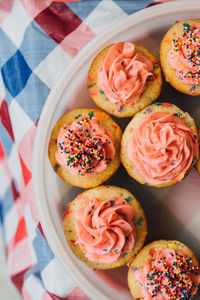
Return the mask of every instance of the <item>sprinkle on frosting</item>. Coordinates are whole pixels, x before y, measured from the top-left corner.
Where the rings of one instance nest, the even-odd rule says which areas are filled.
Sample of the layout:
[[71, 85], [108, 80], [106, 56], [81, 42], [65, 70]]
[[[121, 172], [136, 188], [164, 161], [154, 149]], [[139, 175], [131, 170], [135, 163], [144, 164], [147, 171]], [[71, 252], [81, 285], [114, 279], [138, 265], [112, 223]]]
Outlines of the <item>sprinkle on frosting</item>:
[[88, 113], [88, 114], [91, 120], [94, 116], [94, 112], [92, 111]]
[[134, 130], [131, 138], [127, 146], [127, 150], [128, 156], [139, 173], [145, 180], [149, 184], [155, 185], [168, 182], [177, 182], [181, 181], [194, 161], [199, 156], [198, 143], [194, 136], [194, 132], [188, 127], [186, 125], [180, 117], [179, 118], [180, 112], [176, 115], [163, 112], [153, 112], [148, 115], [139, 123], [138, 127]]
[[78, 210], [76, 216], [76, 230], [78, 235], [78, 239], [76, 243], [85, 252], [85, 256], [91, 261], [98, 263], [111, 263], [117, 261], [121, 256], [125, 256], [132, 251], [135, 241], [136, 234], [133, 219], [135, 215], [135, 211], [133, 207], [128, 204], [124, 199], [116, 198], [116, 197], [103, 201], [96, 199], [91, 201], [85, 197], [84, 202], [85, 206]]
[[135, 271], [137, 271], [137, 267], [132, 267], [131, 270], [134, 274]]
[[99, 90], [99, 92], [101, 95], [106, 94], [101, 90]]
[[155, 260], [153, 261], [148, 261], [143, 268], [138, 269], [134, 274], [135, 280], [139, 283], [142, 288], [142, 294], [145, 300], [157, 299], [158, 300], [172, 299], [177, 300], [188, 300], [192, 298], [196, 294], [198, 287], [197, 287], [200, 282], [200, 267], [192, 265], [192, 259], [187, 257], [182, 251], [175, 252], [174, 250], [166, 248], [159, 251]]
[[[196, 84], [200, 83], [200, 23], [194, 23], [190, 24], [186, 23], [183, 23], [183, 31], [182, 35], [175, 38], [172, 42], [172, 47], [169, 53], [169, 62], [172, 67], [176, 70], [176, 74], [184, 83], [189, 84]], [[196, 88], [192, 88], [190, 92], [195, 92]]]
[[153, 64], [151, 60], [139, 53], [135, 53], [135, 47], [132, 43], [126, 42], [119, 42], [111, 47], [105, 57], [102, 58], [98, 72], [98, 85], [101, 90], [105, 93], [110, 102], [118, 104], [120, 107], [124, 105], [130, 105], [134, 103], [139, 100], [140, 96], [145, 89], [147, 79], [152, 75], [151, 71], [153, 70]]
[[68, 168], [70, 172], [74, 175], [80, 175], [85, 176], [93, 174], [96, 172], [100, 172], [103, 171], [113, 158], [115, 154], [115, 149], [113, 143], [113, 138], [106, 128], [104, 128], [94, 116], [94, 112], [92, 110], [88, 115], [90, 117], [82, 117], [79, 115], [74, 119], [78, 118], [69, 126], [65, 126], [61, 128], [57, 142], [57, 146], [56, 159], [61, 166]]

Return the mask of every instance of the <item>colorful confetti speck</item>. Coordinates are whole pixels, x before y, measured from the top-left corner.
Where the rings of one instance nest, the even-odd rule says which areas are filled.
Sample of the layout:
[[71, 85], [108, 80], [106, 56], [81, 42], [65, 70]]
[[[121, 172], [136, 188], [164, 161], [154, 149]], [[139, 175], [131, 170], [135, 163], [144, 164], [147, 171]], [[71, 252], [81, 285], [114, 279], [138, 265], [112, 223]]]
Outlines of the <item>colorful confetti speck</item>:
[[92, 91], [88, 93], [91, 95], [89, 96], [93, 96], [97, 95], [97, 91]]
[[99, 91], [98, 90], [99, 94], [103, 95], [104, 93], [105, 95], [104, 91], [100, 90]]
[[154, 248], [151, 248], [149, 252], [149, 254], [152, 258], [154, 256], [156, 252]]
[[147, 107], [146, 112], [148, 114], [152, 112], [152, 109], [148, 108]]
[[131, 272], [133, 272], [137, 271], [137, 267], [132, 267], [131, 270]]
[[178, 113], [174, 113], [174, 115], [179, 117], [183, 115], [179, 112]]
[[124, 199], [128, 202], [128, 203], [132, 201], [132, 197], [130, 196]]
[[140, 226], [141, 226], [144, 219], [142, 218], [144, 217], [140, 217], [137, 222], [137, 225]]
[[197, 86], [195, 85], [196, 86], [192, 86], [189, 91], [192, 93], [193, 93], [197, 90]]
[[122, 107], [117, 111], [120, 112], [124, 112], [124, 109]]
[[94, 112], [92, 111], [88, 113], [88, 114], [91, 120], [94, 116]]
[[162, 103], [163, 106], [168, 107], [173, 107], [173, 104], [165, 102], [166, 103]]
[[94, 77], [93, 79], [89, 74], [88, 78], [92, 83], [94, 81]]
[[153, 75], [148, 76], [147, 80], [150, 81], [155, 81], [158, 77], [158, 75], [157, 74], [153, 74]]
[[56, 173], [59, 167], [59, 164], [57, 164], [54, 166], [54, 170]]

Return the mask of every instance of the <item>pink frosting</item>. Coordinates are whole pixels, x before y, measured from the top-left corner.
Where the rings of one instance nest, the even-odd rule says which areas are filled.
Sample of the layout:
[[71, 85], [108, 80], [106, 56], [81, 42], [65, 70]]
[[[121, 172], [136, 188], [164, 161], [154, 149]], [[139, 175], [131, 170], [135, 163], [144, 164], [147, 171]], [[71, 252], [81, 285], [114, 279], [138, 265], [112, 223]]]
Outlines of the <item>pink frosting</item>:
[[134, 279], [139, 283], [144, 300], [166, 300], [170, 299], [183, 300], [190, 300], [197, 292], [198, 286], [200, 282], [200, 270], [199, 266], [194, 267], [192, 264], [192, 260], [185, 255], [182, 251], [175, 252], [174, 250], [166, 248], [159, 251], [155, 260], [151, 261], [147, 261], [143, 268], [136, 270], [136, 268], [133, 269], [134, 275]]
[[78, 235], [78, 243], [81, 249], [85, 252], [85, 256], [91, 261], [98, 263], [111, 263], [117, 261], [122, 256], [127, 255], [127, 253], [131, 252], [135, 243], [135, 236], [136, 238], [135, 228], [133, 223], [133, 219], [135, 215], [135, 211], [133, 207], [126, 202], [125, 200], [114, 197], [104, 201], [97, 199], [91, 201], [84, 197], [86, 206], [83, 207], [77, 211], [76, 218], [76, 228]]
[[153, 73], [149, 72], [153, 70], [153, 64], [151, 60], [142, 55], [138, 53], [134, 55], [135, 51], [135, 47], [132, 43], [126, 42], [125, 43], [119, 42], [111, 47], [108, 52], [106, 56], [102, 58], [98, 72], [98, 85], [101, 90], [104, 91], [109, 100], [114, 103], [118, 103], [119, 106], [126, 105], [130, 105], [134, 103], [139, 99], [142, 92], [144, 91], [147, 77]]
[[60, 131], [57, 140], [57, 150], [55, 154], [56, 159], [59, 164], [66, 168], [74, 175], [78, 175], [87, 176], [95, 174], [97, 172], [102, 172], [107, 166], [110, 161], [114, 158], [115, 154], [115, 148], [113, 143], [114, 139], [110, 133], [106, 128], [102, 126], [96, 118], [80, 117], [69, 126], [65, 125]]
[[155, 185], [167, 182], [177, 182], [182, 180], [193, 161], [197, 159], [199, 155], [197, 137], [191, 129], [185, 125], [181, 118], [173, 114], [169, 114], [164, 112], [152, 112], [149, 116], [145, 117], [139, 124], [136, 130], [133, 131], [133, 134], [128, 144], [127, 149], [128, 156], [140, 175], [150, 184]]
[[200, 53], [199, 48], [200, 50], [200, 23], [191, 23], [193, 24], [183, 23], [183, 35], [175, 38], [172, 42], [172, 47], [169, 53], [168, 59], [171, 66], [176, 70], [176, 74], [178, 78], [187, 84], [196, 84], [200, 83]]

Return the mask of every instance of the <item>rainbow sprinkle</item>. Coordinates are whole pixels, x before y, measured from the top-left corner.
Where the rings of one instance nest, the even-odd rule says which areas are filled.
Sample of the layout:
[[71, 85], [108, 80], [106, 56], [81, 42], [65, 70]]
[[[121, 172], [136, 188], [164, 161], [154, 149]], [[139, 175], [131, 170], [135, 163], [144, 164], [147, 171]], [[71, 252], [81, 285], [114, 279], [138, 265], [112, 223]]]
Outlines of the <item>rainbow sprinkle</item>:
[[89, 112], [89, 118], [87, 117], [81, 120], [77, 120], [76, 123], [80, 126], [80, 130], [76, 132], [70, 129], [66, 129], [65, 138], [65, 142], [58, 143], [58, 147], [61, 152], [66, 154], [66, 162], [68, 167], [74, 167], [74, 168], [78, 167], [78, 174], [83, 176], [87, 173], [93, 173], [95, 168], [97, 164], [103, 160], [105, 160], [105, 164], [110, 164], [111, 159], [105, 157], [105, 145], [112, 143], [107, 139], [104, 140], [97, 136], [91, 136], [88, 129], [81, 129], [83, 124], [89, 125], [89, 120], [93, 118], [95, 112]]
[[178, 254], [179, 253], [172, 254], [174, 253], [169, 253], [173, 257], [174, 255], [174, 260], [172, 264], [167, 263], [164, 257], [160, 257], [158, 267], [154, 266], [147, 274], [147, 289], [151, 296], [156, 299], [157, 296], [164, 293], [168, 295], [169, 299], [174, 299], [178, 300], [185, 299], [191, 299], [192, 295], [193, 289], [195, 285], [192, 280], [192, 276], [196, 275], [200, 275], [200, 266], [192, 266], [192, 259]]
[[183, 23], [183, 35], [180, 37], [175, 38], [172, 42], [173, 44], [173, 50], [179, 55], [183, 56], [193, 69], [195, 69], [195, 72], [191, 71], [184, 71], [184, 66], [178, 66], [181, 70], [180, 75], [185, 78], [194, 79], [195, 84], [196, 82], [197, 84], [200, 78], [200, 30], [194, 27], [187, 23]]
[[128, 202], [128, 203], [132, 201], [132, 197], [131, 196], [127, 196], [129, 197], [125, 198], [126, 202]]

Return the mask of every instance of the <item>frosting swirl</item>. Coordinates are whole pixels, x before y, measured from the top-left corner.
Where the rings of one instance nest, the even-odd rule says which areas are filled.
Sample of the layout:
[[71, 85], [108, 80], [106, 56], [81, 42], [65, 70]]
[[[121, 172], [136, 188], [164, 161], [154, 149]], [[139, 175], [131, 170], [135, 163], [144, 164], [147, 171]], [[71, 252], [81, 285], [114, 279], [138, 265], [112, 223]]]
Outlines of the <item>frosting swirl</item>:
[[185, 255], [182, 251], [175, 252], [174, 250], [166, 248], [159, 251], [155, 260], [153, 261], [147, 261], [143, 268], [138, 269], [134, 274], [134, 279], [140, 284], [141, 288], [142, 295], [144, 298], [144, 300], [150, 300], [154, 299], [161, 300], [173, 299], [180, 300], [190, 300], [197, 292], [198, 286], [200, 282], [200, 270], [199, 266], [192, 266], [192, 260]]
[[200, 23], [191, 23], [193, 24], [183, 23], [183, 35], [175, 38], [172, 42], [172, 47], [169, 53], [168, 59], [170, 64], [176, 71], [176, 76], [182, 81], [187, 84], [196, 84], [200, 83], [200, 50], [199, 52], [200, 46]]
[[135, 209], [123, 199], [121, 199], [114, 197], [108, 200], [104, 201], [97, 199], [90, 201], [84, 197], [86, 204], [86, 206], [79, 209], [76, 215], [76, 229], [78, 236], [77, 242], [82, 250], [85, 252], [85, 256], [91, 261], [98, 263], [111, 263], [116, 261], [119, 257], [131, 252], [135, 243], [135, 239], [136, 235], [133, 220], [135, 213]]
[[69, 170], [73, 175], [77, 175], [88, 176], [102, 171], [106, 168], [108, 163], [114, 158], [115, 154], [115, 148], [113, 143], [114, 139], [110, 133], [106, 128], [102, 126], [96, 118], [80, 117], [76, 120], [69, 126], [65, 125], [60, 131], [57, 140], [57, 150], [55, 154], [56, 159], [58, 163]]
[[147, 77], [153, 73], [149, 72], [153, 70], [153, 64], [151, 60], [139, 53], [134, 55], [135, 51], [135, 47], [132, 43], [126, 42], [124, 43], [120, 42], [113, 45], [109, 50], [106, 56], [102, 58], [98, 72], [98, 85], [101, 90], [104, 91], [109, 100], [114, 103], [118, 103], [119, 106], [126, 105], [130, 105], [134, 103], [139, 99], [142, 92], [144, 91]]
[[166, 182], [177, 182], [182, 180], [193, 161], [197, 159], [199, 154], [197, 137], [191, 129], [185, 125], [185, 123], [176, 115], [163, 112], [152, 112], [149, 116], [145, 117], [139, 124], [136, 130], [134, 130], [133, 134], [128, 144], [127, 149], [128, 156], [140, 175], [145, 179], [147, 183], [154, 185], [160, 184]]

